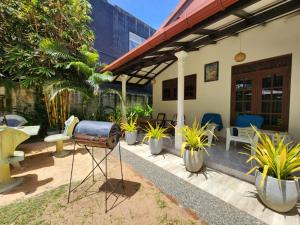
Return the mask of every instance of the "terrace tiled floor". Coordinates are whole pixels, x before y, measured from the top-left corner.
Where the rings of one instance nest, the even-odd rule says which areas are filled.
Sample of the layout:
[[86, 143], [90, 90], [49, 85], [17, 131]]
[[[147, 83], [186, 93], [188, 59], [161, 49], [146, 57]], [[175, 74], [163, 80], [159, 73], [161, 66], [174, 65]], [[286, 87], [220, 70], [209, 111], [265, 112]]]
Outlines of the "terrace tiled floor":
[[[256, 197], [256, 190], [254, 185], [225, 174], [213, 169], [208, 168], [203, 172], [196, 174], [191, 174], [185, 170], [182, 158], [172, 154], [166, 153], [156, 156], [151, 156], [148, 145], [144, 144], [138, 144], [131, 147], [124, 142], [121, 143], [122, 149], [129, 152], [171, 174], [193, 185], [197, 190], [197, 188], [208, 193], [241, 211], [242, 211], [268, 224], [275, 225], [300, 225], [300, 207], [298, 203], [297, 209], [287, 214], [279, 214], [263, 206]], [[240, 223], [238, 220], [236, 224], [255, 224], [252, 222], [246, 222]], [[218, 214], [218, 208], [221, 205], [215, 205], [216, 215]], [[205, 217], [205, 214], [200, 216]], [[200, 204], [206, 204], [205, 202]]]

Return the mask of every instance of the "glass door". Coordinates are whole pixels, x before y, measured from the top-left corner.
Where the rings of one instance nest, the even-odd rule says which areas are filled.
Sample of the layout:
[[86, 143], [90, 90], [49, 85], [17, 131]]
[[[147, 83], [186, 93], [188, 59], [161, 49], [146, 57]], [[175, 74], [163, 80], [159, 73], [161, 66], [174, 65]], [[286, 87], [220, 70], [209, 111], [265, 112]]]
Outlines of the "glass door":
[[288, 122], [289, 94], [289, 77], [285, 75], [289, 72], [285, 69], [277, 69], [275, 70], [265, 71], [260, 74], [261, 79], [260, 79], [258, 88], [261, 90], [261, 94], [258, 99], [260, 107], [258, 113], [264, 117], [264, 124], [263, 128], [271, 130], [287, 130], [288, 126]]
[[231, 112], [231, 121], [234, 123], [231, 125], [234, 125], [237, 116], [245, 114], [254, 114], [256, 109], [255, 106], [255, 90], [256, 82], [254, 78], [248, 74], [247, 75], [235, 76], [232, 81]]
[[235, 125], [235, 123], [237, 116], [245, 114], [251, 114], [260, 115], [264, 118], [263, 129], [268, 130], [288, 131], [289, 115], [290, 87], [291, 54], [286, 56], [283, 56], [235, 66], [232, 69], [231, 105], [231, 125]]

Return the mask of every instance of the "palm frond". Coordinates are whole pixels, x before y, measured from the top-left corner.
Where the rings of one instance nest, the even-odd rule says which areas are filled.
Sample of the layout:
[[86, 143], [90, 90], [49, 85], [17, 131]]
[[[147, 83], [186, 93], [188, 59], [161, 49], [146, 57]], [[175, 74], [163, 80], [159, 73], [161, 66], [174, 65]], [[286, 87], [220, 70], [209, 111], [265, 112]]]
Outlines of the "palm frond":
[[40, 51], [41, 51], [55, 59], [62, 59], [72, 61], [70, 60], [75, 60], [75, 58], [69, 50], [63, 46], [57, 41], [51, 39], [45, 38], [40, 41], [39, 46]]
[[92, 77], [93, 71], [93, 69], [88, 66], [88, 65], [83, 62], [79, 61], [73, 61], [75, 62], [70, 62], [66, 67], [66, 69], [70, 69], [71, 67], [75, 68], [75, 69], [78, 73], [82, 73], [86, 76], [87, 80], [91, 75]]

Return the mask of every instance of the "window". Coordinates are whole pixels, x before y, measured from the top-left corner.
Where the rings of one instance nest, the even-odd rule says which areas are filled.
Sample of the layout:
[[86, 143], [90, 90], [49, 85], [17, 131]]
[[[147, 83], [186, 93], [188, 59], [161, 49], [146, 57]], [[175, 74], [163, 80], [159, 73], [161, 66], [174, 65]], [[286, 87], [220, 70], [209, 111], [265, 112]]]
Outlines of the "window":
[[129, 50], [131, 50], [137, 47], [145, 41], [145, 39], [131, 32], [129, 32]]
[[194, 75], [185, 76], [185, 84], [184, 95], [185, 100], [196, 99], [196, 86], [197, 82], [196, 78], [196, 74], [192, 74]]
[[163, 88], [162, 92], [163, 96], [163, 101], [177, 100], [177, 93], [178, 79], [176, 78], [172, 79], [163, 81]]
[[263, 129], [286, 131], [288, 130], [289, 114], [290, 79], [291, 55], [283, 56], [242, 65], [232, 67], [232, 87], [231, 110], [231, 122], [233, 126], [238, 115], [247, 114], [255, 114], [264, 117]]
[[[178, 79], [176, 78], [172, 79], [163, 81], [162, 90], [162, 97], [163, 101], [166, 101], [177, 100], [177, 93]], [[196, 82], [197, 84], [196, 78], [196, 74], [191, 75], [185, 76], [184, 83], [185, 81], [184, 94], [184, 98], [185, 100], [196, 99]]]

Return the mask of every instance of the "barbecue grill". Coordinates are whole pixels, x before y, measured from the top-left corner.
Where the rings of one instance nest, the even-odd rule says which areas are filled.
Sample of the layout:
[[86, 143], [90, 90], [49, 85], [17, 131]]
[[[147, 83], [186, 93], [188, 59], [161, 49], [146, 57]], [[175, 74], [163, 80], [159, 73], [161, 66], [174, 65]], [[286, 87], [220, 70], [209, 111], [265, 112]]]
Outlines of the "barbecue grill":
[[96, 147], [113, 149], [117, 144], [119, 140], [121, 134], [120, 129], [116, 124], [109, 122], [87, 121], [86, 120], [78, 123], [76, 127], [73, 135], [74, 139], [78, 144], [85, 145], [92, 147]]
[[[95, 182], [94, 172], [96, 168], [99, 168], [100, 172], [104, 175], [105, 179], [105, 212], [107, 212], [107, 202], [109, 195], [107, 198], [107, 183], [112, 187], [114, 186], [109, 182], [107, 174], [107, 169], [108, 157], [119, 143], [119, 157], [120, 161], [121, 183], [124, 189], [121, 152], [119, 140], [121, 136], [121, 132], [119, 126], [115, 123], [99, 121], [89, 121], [85, 120], [80, 122], [79, 122], [75, 128], [73, 136], [74, 146], [71, 172], [70, 179], [68, 199], [68, 204], [70, 201], [70, 194], [82, 184], [92, 176]], [[72, 189], [71, 188], [72, 178], [74, 166], [75, 153], [77, 144], [79, 146], [84, 146], [87, 151], [92, 159], [92, 169], [79, 185]], [[99, 148], [104, 148], [105, 154], [99, 162], [94, 156], [94, 147]], [[100, 163], [105, 162], [105, 167], [103, 170]], [[113, 188], [112, 192], [116, 189], [119, 183]]]

